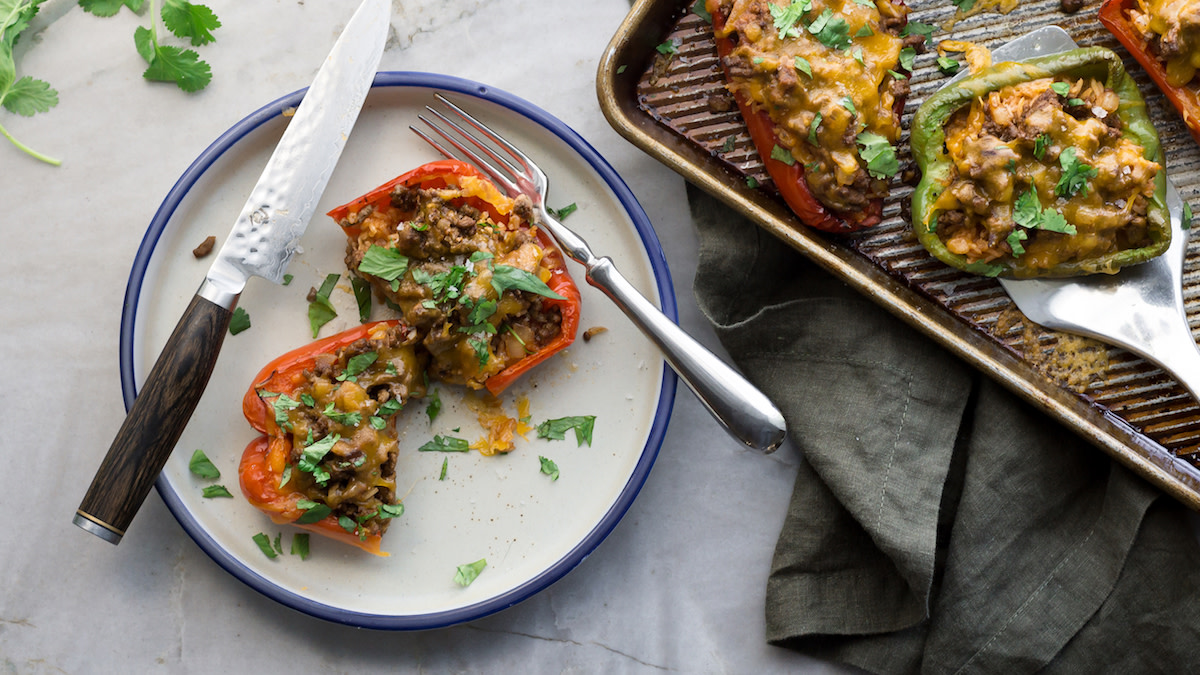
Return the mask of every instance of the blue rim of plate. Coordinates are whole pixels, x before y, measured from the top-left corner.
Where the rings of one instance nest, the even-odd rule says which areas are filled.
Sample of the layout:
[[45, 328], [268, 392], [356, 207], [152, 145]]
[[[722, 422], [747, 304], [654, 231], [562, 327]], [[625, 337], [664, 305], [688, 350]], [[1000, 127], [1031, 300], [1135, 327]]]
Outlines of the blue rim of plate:
[[[413, 615], [391, 615], [357, 612], [314, 601], [275, 585], [234, 557], [195, 520], [163, 475], [156, 481], [157, 492], [190, 537], [221, 567], [254, 589], [288, 607], [325, 620], [365, 628], [389, 630], [418, 630], [440, 628], [479, 619], [517, 604], [542, 591], [581, 563], [610, 533], [628, 510], [647, 478], [664, 439], [676, 392], [677, 378], [672, 370], [665, 367], [659, 398], [648, 440], [633, 471], [614, 504], [587, 535], [552, 566], [511, 590], [475, 604], [449, 610]], [[498, 104], [532, 121], [564, 141], [599, 174], [618, 199], [635, 226], [657, 282], [661, 311], [674, 322], [679, 318], [671, 277], [660, 243], [644, 210], [619, 175], [588, 142], [554, 116], [525, 100], [498, 89], [458, 77], [430, 73], [397, 71], [377, 73], [371, 88], [414, 87], [466, 95]], [[173, 214], [193, 186], [222, 155], [261, 126], [299, 104], [305, 93], [306, 87], [275, 100], [247, 116], [221, 135], [189, 166], [169, 192], [153, 218], [136, 255], [125, 294], [120, 330], [120, 378], [127, 412], [137, 394], [133, 370], [133, 354], [137, 308], [145, 276], [156, 247]]]

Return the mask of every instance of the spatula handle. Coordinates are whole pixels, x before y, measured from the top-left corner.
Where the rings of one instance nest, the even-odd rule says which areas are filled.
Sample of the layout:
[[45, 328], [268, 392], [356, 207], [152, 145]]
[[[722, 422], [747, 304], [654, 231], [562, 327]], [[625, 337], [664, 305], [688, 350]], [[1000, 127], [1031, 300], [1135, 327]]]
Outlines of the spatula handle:
[[144, 501], [197, 405], [210, 378], [232, 315], [232, 311], [197, 294], [188, 306], [153, 367], [93, 480], [74, 517], [76, 525], [114, 544], [119, 543], [132, 519]]

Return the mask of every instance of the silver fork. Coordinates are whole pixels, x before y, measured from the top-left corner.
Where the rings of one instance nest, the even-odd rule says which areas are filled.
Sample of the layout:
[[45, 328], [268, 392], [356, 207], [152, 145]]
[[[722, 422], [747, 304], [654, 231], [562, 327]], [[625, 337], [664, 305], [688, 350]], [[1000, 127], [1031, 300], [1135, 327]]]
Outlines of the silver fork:
[[541, 224], [555, 239], [568, 256], [585, 267], [587, 282], [607, 295], [661, 350], [667, 362], [720, 424], [744, 445], [768, 453], [778, 448], [786, 436], [785, 421], [780, 411], [768, 398], [736, 371], [680, 328], [644, 297], [619, 272], [610, 258], [596, 256], [582, 237], [564, 226], [544, 207], [549, 182], [543, 170], [520, 150], [494, 131], [440, 94], [436, 94], [437, 99], [468, 126], [495, 145], [490, 146], [469, 130], [432, 107], [425, 108], [440, 121], [441, 126], [422, 115], [417, 117], [458, 152], [458, 156], [415, 126], [409, 128], [447, 158], [468, 160], [489, 176], [498, 187], [512, 197], [524, 194], [531, 199]]

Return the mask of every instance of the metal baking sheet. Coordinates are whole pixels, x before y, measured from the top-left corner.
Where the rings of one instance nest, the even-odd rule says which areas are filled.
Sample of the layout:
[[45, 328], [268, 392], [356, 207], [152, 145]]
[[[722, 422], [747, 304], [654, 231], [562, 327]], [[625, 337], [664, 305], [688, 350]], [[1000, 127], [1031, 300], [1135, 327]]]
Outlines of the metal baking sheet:
[[[597, 73], [597, 91], [603, 113], [618, 133], [909, 323], [1065, 424], [1191, 508], [1200, 510], [1200, 406], [1179, 383], [1153, 364], [1125, 350], [1088, 339], [1044, 329], [1027, 321], [996, 281], [962, 273], [933, 259], [918, 243], [909, 223], [908, 204], [915, 178], [904, 132], [898, 152], [902, 165], [912, 168], [894, 182], [881, 225], [850, 236], [827, 235], [804, 227], [776, 195], [735, 106], [729, 106], [710, 23], [692, 10], [695, 0], [637, 0], [604, 53]], [[1098, 22], [1095, 0], [1074, 13], [1064, 13], [1059, 0], [1029, 1], [1004, 14], [989, 10], [958, 18], [953, 3], [913, 0], [908, 19], [938, 26], [932, 38], [964, 40], [995, 48], [1031, 30], [1052, 24], [1064, 28], [1081, 46], [1100, 45], [1116, 50], [1139, 85], [1163, 142], [1169, 174], [1185, 200], [1193, 201], [1200, 188], [1200, 151], [1177, 114], [1137, 64]], [[947, 80], [934, 63], [934, 48], [917, 58], [903, 120], [905, 129], [919, 104]], [[1184, 267], [1184, 299], [1193, 335], [1200, 320], [1200, 241], [1192, 237]]]

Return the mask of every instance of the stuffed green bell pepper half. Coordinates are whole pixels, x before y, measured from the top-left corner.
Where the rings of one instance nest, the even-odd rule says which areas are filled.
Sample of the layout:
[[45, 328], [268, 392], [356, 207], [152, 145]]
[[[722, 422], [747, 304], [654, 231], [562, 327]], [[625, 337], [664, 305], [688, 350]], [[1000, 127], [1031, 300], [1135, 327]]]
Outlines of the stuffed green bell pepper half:
[[981, 275], [1019, 278], [1072, 276], [1117, 272], [1120, 268], [1149, 260], [1167, 250], [1172, 232], [1165, 202], [1166, 178], [1162, 148], [1138, 90], [1114, 52], [1103, 48], [1085, 48], [1018, 62], [1001, 62], [939, 90], [922, 104], [911, 122], [911, 147], [923, 176], [912, 197], [912, 222], [919, 240], [932, 255], [951, 266]]

